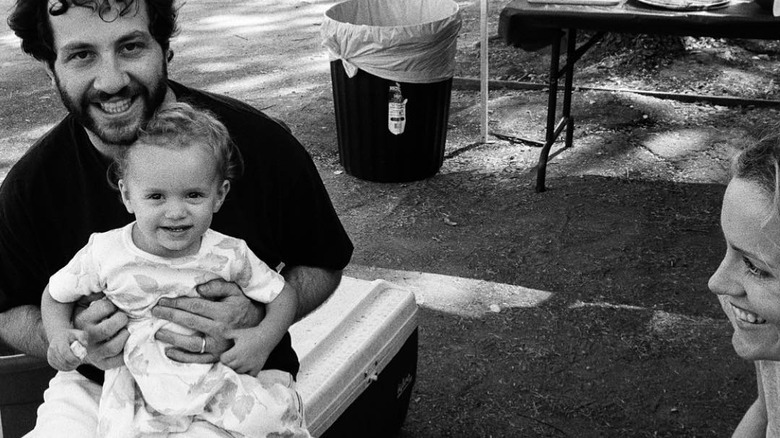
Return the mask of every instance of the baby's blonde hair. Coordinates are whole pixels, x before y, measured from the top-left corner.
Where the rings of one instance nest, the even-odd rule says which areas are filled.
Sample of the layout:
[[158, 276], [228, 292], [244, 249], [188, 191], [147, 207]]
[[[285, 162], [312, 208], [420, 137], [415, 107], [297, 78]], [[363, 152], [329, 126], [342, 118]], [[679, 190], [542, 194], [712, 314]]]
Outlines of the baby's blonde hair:
[[196, 144], [205, 145], [215, 158], [218, 181], [233, 180], [241, 174], [241, 161], [240, 156], [231, 139], [226, 127], [209, 111], [195, 108], [187, 103], [177, 102], [161, 106], [147, 123], [139, 130], [137, 139], [131, 146], [124, 148], [115, 160], [115, 180], [123, 179], [127, 171], [129, 154], [135, 145], [142, 144], [174, 149], [185, 149]]

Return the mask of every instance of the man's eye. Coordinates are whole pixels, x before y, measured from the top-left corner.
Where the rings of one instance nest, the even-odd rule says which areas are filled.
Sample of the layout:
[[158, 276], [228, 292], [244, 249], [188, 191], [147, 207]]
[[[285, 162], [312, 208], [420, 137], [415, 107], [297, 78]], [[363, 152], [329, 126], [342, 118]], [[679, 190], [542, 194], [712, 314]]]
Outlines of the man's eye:
[[92, 54], [91, 52], [87, 51], [79, 51], [77, 52], [71, 53], [66, 59], [68, 60], [83, 61], [91, 58]]
[[764, 277], [768, 274], [766, 272], [760, 269], [753, 264], [747, 257], [743, 257], [743, 263], [744, 263], [747, 270], [750, 274], [759, 277]]
[[137, 53], [138, 52], [144, 48], [144, 45], [140, 43], [134, 42], [130, 43], [126, 43], [122, 48], [123, 52], [131, 54]]

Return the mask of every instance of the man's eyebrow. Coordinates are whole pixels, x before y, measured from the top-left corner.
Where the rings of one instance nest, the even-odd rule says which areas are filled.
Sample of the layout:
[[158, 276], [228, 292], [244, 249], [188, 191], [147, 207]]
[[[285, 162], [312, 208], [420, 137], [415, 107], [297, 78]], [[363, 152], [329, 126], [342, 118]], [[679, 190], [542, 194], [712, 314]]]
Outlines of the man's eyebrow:
[[66, 44], [60, 48], [60, 51], [65, 52], [69, 52], [81, 50], [86, 48], [90, 48], [93, 47], [89, 44], [84, 42], [73, 42]]
[[[126, 42], [130, 40], [141, 39], [148, 40], [152, 39], [151, 35], [148, 33], [140, 31], [134, 31], [120, 37], [117, 43], [121, 44]], [[84, 42], [72, 42], [64, 45], [60, 50], [66, 52], [70, 51], [74, 51], [92, 47], [92, 44]]]
[[153, 38], [149, 33], [136, 30], [128, 34], [122, 36], [118, 41], [120, 44], [129, 40], [140, 39], [148, 40]]

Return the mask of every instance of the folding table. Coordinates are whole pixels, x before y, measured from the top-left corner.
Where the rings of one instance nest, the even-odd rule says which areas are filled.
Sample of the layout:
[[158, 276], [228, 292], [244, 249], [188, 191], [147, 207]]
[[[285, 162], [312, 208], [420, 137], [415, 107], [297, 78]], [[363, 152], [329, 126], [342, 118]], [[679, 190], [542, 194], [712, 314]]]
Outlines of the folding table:
[[[571, 115], [571, 99], [573, 87], [573, 72], [576, 61], [608, 32], [726, 38], [780, 40], [780, 19], [773, 17], [771, 11], [761, 8], [756, 2], [745, 0], [732, 0], [727, 7], [703, 11], [684, 11], [665, 9], [650, 6], [635, 0], [620, 0], [613, 2], [606, 0], [513, 0], [501, 10], [498, 33], [506, 43], [525, 50], [536, 50], [551, 45], [551, 56], [549, 74], [549, 91], [545, 142], [538, 142], [542, 146], [537, 168], [536, 191], [541, 192], [545, 190], [546, 169], [551, 147], [561, 133], [566, 128], [564, 149], [572, 146], [573, 128], [574, 122]], [[563, 99], [561, 117], [557, 119], [557, 104], [558, 80], [564, 78]], [[596, 31], [592, 37], [577, 47], [577, 33], [581, 31]], [[562, 39], [566, 40], [566, 62], [560, 69]]]

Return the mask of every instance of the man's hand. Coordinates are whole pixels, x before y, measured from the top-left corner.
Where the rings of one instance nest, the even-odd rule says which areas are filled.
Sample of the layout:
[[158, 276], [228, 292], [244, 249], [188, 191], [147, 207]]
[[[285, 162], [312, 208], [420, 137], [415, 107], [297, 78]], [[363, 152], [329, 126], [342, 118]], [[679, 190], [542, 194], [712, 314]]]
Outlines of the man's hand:
[[153, 315], [199, 332], [195, 335], [185, 335], [162, 329], [154, 336], [157, 340], [171, 344], [166, 353], [172, 360], [188, 363], [216, 363], [222, 354], [233, 346], [233, 341], [226, 336], [232, 330], [257, 326], [265, 314], [261, 304], [257, 305], [244, 295], [238, 285], [221, 279], [215, 279], [196, 287], [202, 298], [183, 297], [179, 298], [162, 298], [152, 310]]
[[123, 350], [129, 334], [126, 328], [128, 321], [127, 316], [122, 312], [118, 312], [116, 307], [106, 298], [90, 302], [89, 306], [76, 315], [74, 322], [76, 328], [85, 332], [87, 344], [86, 345], [87, 355], [84, 361], [104, 370], [115, 368], [124, 365]]

